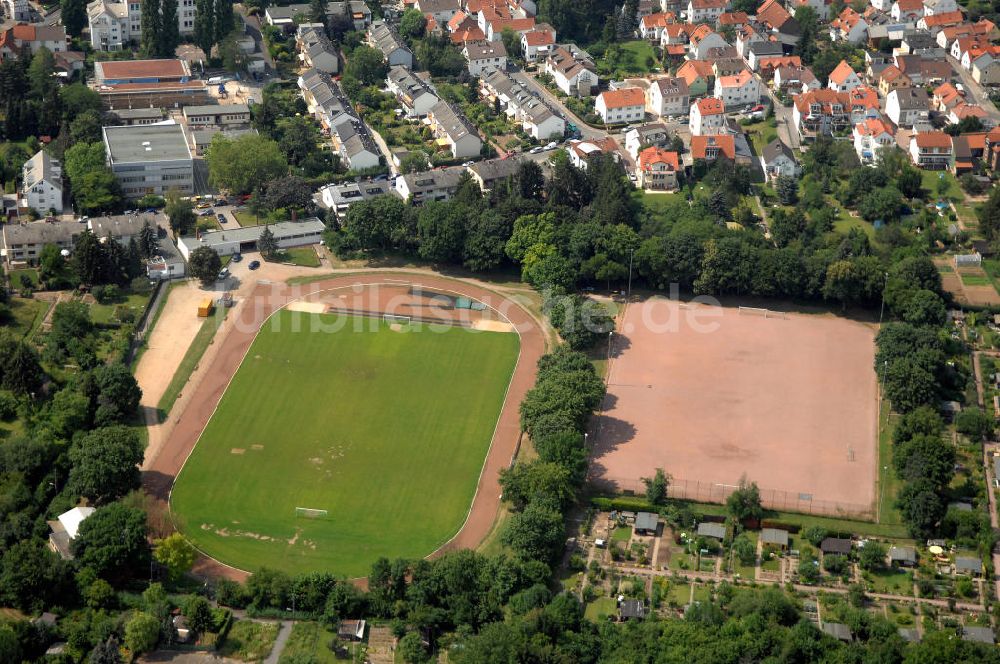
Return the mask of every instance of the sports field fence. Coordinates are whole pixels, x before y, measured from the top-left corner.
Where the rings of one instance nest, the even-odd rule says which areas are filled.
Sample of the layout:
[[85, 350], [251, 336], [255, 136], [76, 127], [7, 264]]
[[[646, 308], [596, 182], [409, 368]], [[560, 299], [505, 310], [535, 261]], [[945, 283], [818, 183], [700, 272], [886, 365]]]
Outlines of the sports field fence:
[[[810, 494], [762, 487], [758, 486], [763, 507], [773, 510], [839, 518], [872, 519], [875, 514], [874, 505], [816, 499]], [[668, 498], [697, 502], [724, 504], [731, 493], [738, 489], [738, 485], [696, 480], [688, 480], [674, 477], [669, 480]], [[593, 481], [596, 487], [639, 496], [645, 494], [645, 486], [641, 479], [600, 477]]]

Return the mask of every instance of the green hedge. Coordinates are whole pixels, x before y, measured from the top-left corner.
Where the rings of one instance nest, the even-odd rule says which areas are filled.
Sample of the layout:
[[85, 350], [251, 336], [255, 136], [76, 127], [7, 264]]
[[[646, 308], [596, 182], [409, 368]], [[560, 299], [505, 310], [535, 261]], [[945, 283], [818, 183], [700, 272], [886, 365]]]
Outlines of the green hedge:
[[613, 498], [605, 497], [594, 497], [591, 502], [595, 507], [602, 511], [610, 511], [614, 510], [623, 511], [641, 511], [658, 513], [659, 508], [640, 497], [617, 497]]

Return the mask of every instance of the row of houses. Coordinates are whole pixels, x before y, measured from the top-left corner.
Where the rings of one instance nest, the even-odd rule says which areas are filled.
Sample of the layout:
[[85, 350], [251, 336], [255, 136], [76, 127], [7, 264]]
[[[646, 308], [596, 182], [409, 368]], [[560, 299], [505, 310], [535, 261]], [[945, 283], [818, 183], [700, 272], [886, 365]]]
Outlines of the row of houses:
[[497, 68], [486, 73], [480, 80], [480, 94], [488, 101], [497, 103], [511, 118], [520, 123], [524, 131], [532, 137], [541, 141], [562, 137], [565, 133], [566, 123], [563, 117], [546, 102], [534, 95], [530, 89], [515, 80], [507, 73]]
[[349, 169], [360, 170], [377, 167], [381, 162], [381, 154], [368, 128], [358, 115], [337, 82], [330, 75], [315, 69], [309, 69], [301, 74], [298, 80], [298, 86], [309, 110], [333, 140], [334, 148]]

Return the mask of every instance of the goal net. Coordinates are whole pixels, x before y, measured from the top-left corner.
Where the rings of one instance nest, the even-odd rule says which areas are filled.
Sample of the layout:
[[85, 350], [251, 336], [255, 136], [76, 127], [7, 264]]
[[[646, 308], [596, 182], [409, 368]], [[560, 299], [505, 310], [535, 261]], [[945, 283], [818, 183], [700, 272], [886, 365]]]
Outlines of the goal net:
[[303, 518], [326, 518], [328, 515], [328, 510], [324, 509], [316, 509], [312, 508], [296, 507], [295, 510], [295, 516]]
[[774, 311], [764, 308], [739, 306], [738, 311], [739, 315], [743, 315], [758, 316], [766, 318], [786, 318], [787, 316], [784, 312]]
[[390, 314], [383, 314], [383, 319], [385, 323], [392, 324], [401, 324], [399, 325], [408, 324], [411, 322], [411, 318], [409, 316], [405, 316]]

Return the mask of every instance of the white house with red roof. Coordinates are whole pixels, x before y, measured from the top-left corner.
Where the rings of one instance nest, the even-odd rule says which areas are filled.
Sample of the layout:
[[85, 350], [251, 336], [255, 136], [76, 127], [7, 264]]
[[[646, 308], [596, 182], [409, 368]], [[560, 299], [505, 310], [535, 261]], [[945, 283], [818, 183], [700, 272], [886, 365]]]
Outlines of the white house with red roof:
[[689, 119], [689, 128], [692, 135], [715, 134], [724, 128], [726, 121], [725, 105], [722, 100], [712, 97], [705, 97], [691, 105]]
[[624, 124], [643, 120], [645, 115], [645, 94], [641, 88], [624, 88], [616, 90], [602, 91], [595, 100], [595, 111], [606, 124]]
[[896, 0], [893, 4], [890, 10], [890, 16], [896, 21], [903, 22], [916, 21], [923, 17], [924, 11], [923, 0]]
[[869, 26], [863, 15], [860, 14], [851, 7], [847, 7], [842, 11], [838, 17], [831, 22], [830, 27], [830, 36], [832, 41], [843, 41], [854, 44], [859, 44], [867, 38]]
[[706, 22], [714, 25], [721, 14], [725, 12], [728, 6], [728, 0], [690, 0], [687, 4], [687, 21], [694, 23], [699, 23]]
[[39, 24], [28, 24], [18, 23], [0, 32], [0, 59], [24, 57], [29, 57], [43, 47], [52, 52], [66, 52], [68, 47], [68, 39], [64, 28], [60, 26], [50, 26]]
[[714, 96], [722, 101], [725, 106], [732, 107], [759, 104], [760, 96], [760, 85], [758, 79], [748, 70], [744, 70], [735, 75], [717, 77], [715, 81]]
[[671, 12], [660, 12], [644, 16], [640, 19], [639, 28], [640, 36], [644, 39], [659, 41], [665, 28], [669, 24], [676, 22], [675, 15]]
[[846, 61], [842, 60], [829, 76], [828, 88], [840, 92], [848, 92], [862, 85], [862, 80]]
[[736, 161], [735, 139], [733, 135], [727, 134], [720, 135], [700, 135], [691, 137], [691, 155], [693, 160], [714, 161], [721, 158]]
[[689, 58], [697, 60], [704, 60], [709, 59], [709, 53], [711, 49], [720, 48], [724, 48], [730, 46], [721, 35], [716, 32], [708, 25], [699, 25], [690, 36], [689, 49]]
[[941, 131], [929, 131], [925, 132], [916, 132], [910, 136], [909, 152], [911, 159], [915, 165], [921, 168], [936, 170], [942, 170], [950, 168], [953, 154], [953, 145], [951, 136]]
[[957, 124], [966, 118], [973, 117], [977, 118], [986, 130], [992, 129], [996, 123], [987, 113], [983, 107], [978, 104], [972, 104], [963, 102], [954, 106], [950, 111], [947, 118], [949, 124]]
[[536, 26], [533, 30], [526, 32], [521, 35], [521, 44], [523, 57], [528, 62], [535, 62], [539, 60], [544, 59], [555, 45], [555, 41], [556, 33], [554, 28], [548, 27]]
[[554, 83], [564, 94], [572, 96], [588, 96], [598, 86], [599, 80], [594, 63], [588, 54], [572, 45], [554, 47], [545, 60], [544, 72], [553, 78]]
[[856, 124], [853, 130], [853, 142], [857, 155], [863, 164], [874, 164], [879, 158], [881, 149], [895, 145], [895, 131], [892, 124], [879, 118], [868, 118], [863, 122]]
[[641, 189], [649, 191], [675, 191], [678, 186], [677, 174], [680, 169], [679, 158], [677, 152], [665, 150], [654, 146], [644, 149], [639, 153], [636, 171], [637, 184]]

